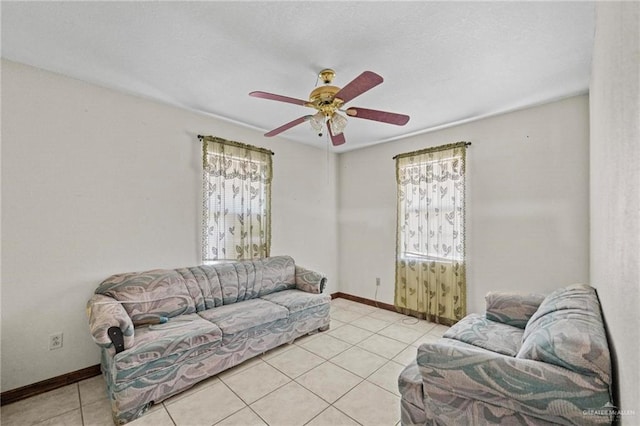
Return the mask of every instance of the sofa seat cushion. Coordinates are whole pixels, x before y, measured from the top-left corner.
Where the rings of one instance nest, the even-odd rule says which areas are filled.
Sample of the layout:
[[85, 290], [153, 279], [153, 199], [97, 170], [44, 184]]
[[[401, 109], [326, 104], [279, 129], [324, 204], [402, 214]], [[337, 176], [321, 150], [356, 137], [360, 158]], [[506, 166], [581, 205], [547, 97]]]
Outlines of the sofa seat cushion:
[[199, 315], [203, 318], [217, 325], [222, 331], [223, 335], [233, 335], [255, 327], [261, 326], [288, 317], [289, 312], [286, 308], [271, 302], [257, 298], [218, 307], [200, 312]]
[[522, 329], [490, 320], [483, 316], [478, 314], [470, 314], [451, 327], [443, 336], [445, 338], [456, 340], [494, 352], [513, 357], [517, 355], [521, 345], [523, 333]]
[[170, 319], [167, 323], [135, 328], [134, 346], [115, 355], [114, 361], [119, 381], [132, 379], [158, 370], [197, 356], [215, 349], [220, 346], [222, 339], [222, 332], [218, 326], [201, 318], [196, 314], [189, 314]]
[[327, 294], [316, 294], [294, 289], [272, 293], [261, 297], [261, 299], [274, 303], [287, 309], [291, 313], [297, 312], [306, 309], [321, 305], [330, 303], [331, 296]]
[[581, 374], [587, 374], [599, 377], [605, 383], [610, 383], [611, 371], [610, 355], [599, 304], [595, 290], [587, 285], [574, 285], [554, 291], [545, 299], [528, 323], [524, 333], [522, 346], [516, 357], [520, 358], [541, 361], [559, 366]]

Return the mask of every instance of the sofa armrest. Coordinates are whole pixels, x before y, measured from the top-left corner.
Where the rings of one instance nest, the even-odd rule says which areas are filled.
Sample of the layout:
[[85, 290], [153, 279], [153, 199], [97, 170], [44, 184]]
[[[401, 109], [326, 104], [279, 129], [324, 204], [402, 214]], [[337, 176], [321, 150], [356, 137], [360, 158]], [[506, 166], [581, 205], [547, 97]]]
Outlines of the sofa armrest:
[[322, 293], [326, 285], [327, 278], [323, 274], [295, 265], [295, 283], [297, 289], [311, 293]]
[[121, 304], [111, 297], [99, 294], [94, 294], [87, 304], [87, 315], [89, 319], [89, 326], [92, 337], [95, 343], [101, 347], [106, 349], [114, 355], [116, 351], [108, 330], [112, 327], [118, 327], [122, 332], [124, 343], [124, 348], [127, 349], [133, 346], [134, 338], [134, 326], [132, 321], [128, 314]]
[[480, 401], [543, 419], [565, 419], [571, 424], [596, 424], [611, 422], [610, 416], [593, 414], [607, 407], [611, 400], [610, 387], [595, 376], [579, 374], [561, 367], [537, 361], [516, 358], [459, 345], [438, 342], [422, 344], [418, 349], [417, 362], [424, 383], [425, 395], [437, 404], [441, 396], [443, 400], [451, 400], [452, 395], [458, 398]]
[[529, 320], [537, 310], [545, 297], [544, 295], [534, 294], [522, 294], [499, 292], [490, 292], [485, 296], [486, 306], [486, 318], [493, 321], [499, 322], [516, 327], [524, 329]]

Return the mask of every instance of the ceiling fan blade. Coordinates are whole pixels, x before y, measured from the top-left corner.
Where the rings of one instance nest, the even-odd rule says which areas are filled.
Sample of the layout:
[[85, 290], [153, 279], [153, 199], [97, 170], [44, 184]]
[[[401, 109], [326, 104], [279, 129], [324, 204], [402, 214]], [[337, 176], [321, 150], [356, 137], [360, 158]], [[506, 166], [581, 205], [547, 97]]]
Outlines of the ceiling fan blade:
[[331, 130], [331, 126], [330, 126], [327, 121], [327, 127], [332, 143], [333, 146], [338, 146], [343, 144], [346, 142], [344, 134], [344, 132], [342, 132], [336, 135], [333, 134]]
[[265, 92], [259, 91], [255, 91], [248, 94], [251, 96], [266, 99], [290, 103], [298, 105], [305, 106], [308, 104], [308, 101], [303, 100], [284, 96]]
[[275, 136], [284, 131], [311, 119], [312, 115], [306, 115], [283, 125], [264, 134], [264, 136], [269, 137]]
[[411, 118], [407, 115], [370, 109], [354, 107], [351, 107], [346, 110], [346, 114], [351, 117], [372, 120], [392, 124], [401, 126], [406, 124], [409, 120]]
[[338, 98], [342, 100], [346, 103], [365, 92], [382, 83], [384, 79], [379, 75], [370, 71], [365, 71], [341, 89], [334, 97]]

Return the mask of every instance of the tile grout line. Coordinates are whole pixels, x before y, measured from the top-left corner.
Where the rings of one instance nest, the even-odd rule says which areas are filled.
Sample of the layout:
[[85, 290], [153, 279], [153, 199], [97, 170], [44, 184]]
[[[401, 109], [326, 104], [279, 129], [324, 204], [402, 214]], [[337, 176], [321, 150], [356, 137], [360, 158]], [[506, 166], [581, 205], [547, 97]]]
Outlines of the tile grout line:
[[267, 421], [249, 405], [247, 405], [247, 408], [252, 412], [267, 425], [268, 425]]
[[[368, 383], [398, 398], [398, 396], [386, 389], [373, 382], [369, 381], [368, 379], [383, 367], [390, 362], [397, 363], [391, 358], [387, 358], [379, 354], [369, 351], [366, 349], [358, 346], [349, 342], [345, 342], [352, 346], [344, 350], [343, 353], [354, 347], [357, 347], [366, 351], [374, 355], [376, 355], [387, 360], [382, 365], [373, 371], [367, 376], [363, 378], [363, 377], [335, 363], [331, 362], [331, 359], [339, 355], [338, 353], [333, 357], [324, 361], [324, 362], [308, 371], [298, 376], [299, 377], [326, 363], [330, 363], [336, 367], [346, 371], [354, 375], [360, 379], [358, 383], [350, 388], [345, 392], [337, 399], [332, 403], [328, 401], [321, 396], [315, 393], [314, 391], [307, 388], [302, 384], [297, 382], [295, 378], [293, 381], [300, 385], [305, 389], [329, 404], [329, 407], [325, 408], [322, 412], [315, 416], [314, 418], [318, 416], [323, 412], [330, 407], [333, 407], [340, 412], [348, 417], [352, 419], [349, 415], [340, 410], [339, 408], [334, 406], [335, 402], [336, 403], [355, 388], [361, 384], [366, 381]], [[407, 345], [403, 350], [412, 345], [406, 344]], [[372, 335], [377, 335], [377, 333], [373, 333]], [[378, 335], [382, 337], [387, 337], [382, 335]], [[314, 419], [310, 419], [308, 423]], [[356, 423], [361, 424], [357, 420]], [[366, 337], [368, 338], [372, 336]], [[404, 342], [400, 342], [404, 344]], [[401, 365], [400, 363], [397, 364]]]
[[76, 383], [78, 395], [80, 414], [81, 424], [84, 426], [85, 426], [84, 417], [84, 413], [82, 399], [82, 395], [80, 389], [79, 383], [80, 382]]
[[[343, 396], [352, 390], [361, 383], [366, 380], [352, 372], [345, 369], [336, 364], [332, 363], [328, 360], [324, 360], [326, 361], [314, 368], [314, 369], [326, 363], [330, 363], [334, 366], [353, 374], [357, 377], [362, 380], [348, 390], [342, 395], [332, 403], [328, 401], [321, 396], [314, 392], [313, 390], [309, 389], [302, 384], [298, 382], [294, 379], [295, 382], [306, 390], [310, 392], [319, 398], [327, 403], [331, 406]], [[313, 369], [304, 373], [297, 377], [300, 377], [305, 374], [313, 370]]]
[[[269, 426], [265, 419], [251, 407], [251, 405], [267, 397], [285, 386], [293, 382], [328, 404], [328, 406], [304, 424], [306, 425], [330, 407], [332, 407], [344, 415], [358, 424], [360, 423], [334, 405], [336, 403], [355, 388], [364, 382], [371, 384], [392, 395], [398, 397], [395, 394], [368, 380], [368, 379], [385, 365], [395, 361], [369, 351], [368, 352], [386, 359], [385, 363], [370, 374], [364, 378], [330, 361], [330, 359], [326, 359], [302, 347], [300, 348], [316, 356], [323, 358], [323, 362], [317, 365], [294, 378], [292, 378], [275, 366], [271, 365], [267, 360], [261, 360], [285, 376], [289, 381], [277, 387], [249, 404], [239, 395], [222, 379], [218, 377], [218, 380], [237, 397], [243, 402], [245, 406], [238, 410], [230, 414], [214, 424], [222, 422], [245, 408], [248, 408]], [[355, 375], [359, 379], [358, 383], [351, 387], [332, 403], [323, 398], [312, 390], [307, 388], [296, 380], [296, 379], [328, 362], [336, 367]], [[258, 366], [253, 366], [228, 377], [232, 377], [243, 372], [250, 370]], [[340, 353], [344, 352], [356, 346], [356, 344], [346, 342], [351, 346]]]
[[177, 424], [173, 417], [167, 408], [163, 400], [162, 404], [161, 402], [163, 408], [171, 421], [172, 422], [174, 426], [177, 426]]
[[[265, 419], [252, 409], [250, 405], [227, 384], [221, 379], [219, 379], [227, 389], [233, 393], [239, 400], [243, 402], [245, 406], [234, 412], [230, 414], [214, 424], [218, 424], [223, 421], [243, 410], [244, 408], [248, 408], [261, 419], [264, 423], [268, 425], [267, 421]], [[279, 389], [285, 386], [293, 380], [290, 381], [280, 386], [263, 396], [259, 398], [255, 401], [252, 404], [258, 401]], [[246, 371], [254, 367], [250, 367], [249, 369], [245, 370]]]
[[318, 356], [319, 356], [327, 361], [345, 352], [353, 347], [354, 345], [332, 336], [327, 336], [337, 340], [342, 343], [346, 343], [351, 345], [350, 347], [340, 351], [334, 355], [329, 358], [325, 358], [322, 356], [318, 354], [314, 354]]
[[[361, 426], [363, 424], [359, 422], [333, 405], [334, 404], [329, 404], [329, 406], [327, 407], [307, 422], [302, 426], [307, 425], [317, 418], [323, 413], [331, 408], [333, 408], [343, 415], [352, 420], [357, 424]], [[340, 398], [338, 398], [337, 402]]]
[[[37, 425], [43, 423], [72, 412], [79, 409], [82, 425], [84, 426], [84, 422], [82, 408], [81, 398], [78, 383], [74, 383], [66, 386], [76, 385], [76, 391], [78, 395], [78, 400], [79, 404], [78, 408], [72, 408], [67, 411], [64, 411], [53, 416], [45, 418], [34, 424]], [[16, 401], [19, 402], [21, 401]]]
[[[435, 327], [424, 333], [417, 339], [410, 343], [403, 342], [388, 336], [383, 335], [376, 332], [372, 332], [372, 335], [354, 344], [349, 342], [346, 342], [351, 344], [351, 347], [357, 347], [370, 353], [384, 358], [386, 362], [372, 372], [366, 377], [361, 380], [358, 384], [346, 392], [331, 405], [336, 409], [350, 418], [352, 418], [345, 413], [344, 413], [336, 407], [334, 405], [352, 390], [361, 384], [366, 381], [368, 383], [397, 398], [399, 396], [368, 379], [376, 373], [376, 372], [380, 371], [383, 367], [391, 362], [393, 362], [402, 365], [393, 360], [393, 358], [403, 351], [412, 346], [414, 342], [421, 338]], [[358, 345], [371, 337], [376, 335], [381, 337], [388, 338], [401, 343], [406, 346], [402, 350], [396, 354], [391, 358], [387, 358], [379, 354], [370, 351]], [[363, 328], [351, 323], [363, 317], [361, 316], [349, 322], [344, 323], [370, 332], [372, 331]], [[378, 331], [382, 330], [394, 324], [398, 323], [403, 320], [399, 320], [393, 322], [379, 330]], [[413, 329], [409, 327], [405, 327], [405, 328], [413, 330]], [[339, 338], [340, 337], [333, 337], [339, 339]], [[372, 317], [374, 319], [378, 319], [373, 317]], [[388, 321], [380, 320], [386, 322]], [[339, 366], [339, 364], [338, 367], [343, 368]]]
[[[292, 379], [286, 374], [270, 364], [266, 363], [271, 367], [286, 377], [289, 381], [283, 384], [278, 386], [264, 395], [260, 397], [254, 401], [250, 403], [248, 403], [228, 385], [223, 379], [218, 379], [235, 395], [248, 407], [252, 404], [260, 400], [274, 392], [291, 383], [295, 379]], [[248, 371], [256, 366], [253, 366], [242, 372]], [[232, 377], [234, 376], [229, 376]]]
[[[365, 381], [368, 380], [334, 363], [330, 362], [330, 359], [326, 359], [304, 348], [300, 345], [296, 345], [302, 349], [310, 353], [323, 359], [323, 362], [302, 373], [295, 378], [291, 378], [287, 374], [268, 362], [268, 360], [262, 360], [267, 364], [288, 378], [289, 382], [279, 386], [251, 403], [253, 404], [267, 397], [287, 385], [293, 382], [320, 399], [321, 400], [328, 404], [321, 412], [305, 423], [305, 425], [312, 421], [315, 418], [330, 407], [332, 407], [349, 418], [355, 421], [352, 417], [348, 415], [334, 406], [334, 403], [340, 400], [345, 395], [351, 391], [356, 387]], [[351, 387], [332, 403], [328, 401], [313, 391], [297, 381], [296, 379], [326, 363], [330, 363], [336, 367], [355, 375], [360, 381], [355, 385]], [[227, 387], [232, 392], [248, 407], [266, 423], [268, 424], [265, 419], [252, 409], [251, 405], [245, 402], [232, 388], [221, 379], [220, 379]], [[340, 353], [341, 353], [350, 349], [356, 345], [349, 342], [345, 342], [351, 346]], [[225, 419], [235, 414], [236, 414], [239, 410], [224, 418]], [[255, 367], [249, 367], [246, 371]], [[370, 374], [374, 374], [377, 369]], [[388, 364], [391, 360], [387, 360]], [[357, 420], [356, 423], [360, 424]], [[374, 385], [374, 383], [368, 382]], [[334, 357], [338, 355], [337, 353]], [[388, 392], [385, 388], [384, 390]]]

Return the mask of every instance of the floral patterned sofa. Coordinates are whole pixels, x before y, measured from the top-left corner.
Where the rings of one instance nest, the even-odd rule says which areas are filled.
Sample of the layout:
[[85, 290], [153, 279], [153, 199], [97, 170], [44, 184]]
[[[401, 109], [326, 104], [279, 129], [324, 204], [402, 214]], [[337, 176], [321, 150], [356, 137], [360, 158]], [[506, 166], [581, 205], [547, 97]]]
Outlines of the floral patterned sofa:
[[101, 365], [116, 424], [124, 424], [141, 415], [148, 407], [188, 388], [194, 384], [266, 351], [317, 330], [327, 331], [330, 321], [330, 296], [322, 293], [327, 280], [324, 276], [296, 265], [291, 257], [281, 256], [263, 259], [168, 270], [159, 270], [113, 275], [100, 284], [87, 306], [91, 334], [94, 340], [102, 349]]
[[471, 314], [452, 326], [438, 342], [422, 344], [418, 349], [417, 359], [403, 370], [398, 381], [401, 396], [402, 424], [406, 426], [432, 424], [442, 425], [475, 424], [539, 425], [564, 424], [586, 425], [611, 423], [611, 370], [610, 355], [599, 303], [594, 288], [578, 284], [557, 290], [547, 296], [489, 293], [486, 297], [486, 315]]

